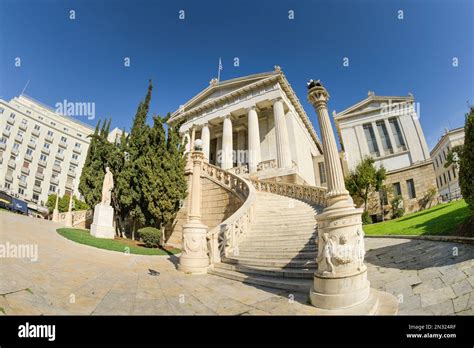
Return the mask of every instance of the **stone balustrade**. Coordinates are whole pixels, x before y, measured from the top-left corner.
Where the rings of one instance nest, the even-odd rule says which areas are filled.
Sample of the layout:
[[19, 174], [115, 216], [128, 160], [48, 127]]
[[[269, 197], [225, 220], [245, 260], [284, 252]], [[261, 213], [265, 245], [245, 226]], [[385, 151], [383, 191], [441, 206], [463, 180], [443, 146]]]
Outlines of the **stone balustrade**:
[[257, 191], [267, 192], [280, 195], [289, 197], [304, 201], [312, 205], [319, 205], [325, 207], [327, 204], [325, 196], [327, 188], [323, 187], [319, 187], [287, 183], [283, 183], [266, 181], [250, 180], [253, 185]]
[[[80, 227], [85, 228], [86, 222], [86, 221], [91, 220], [92, 220], [93, 216], [93, 210], [83, 210], [79, 211], [72, 211], [72, 226], [75, 227]], [[59, 218], [58, 222], [61, 223], [66, 223], [67, 216], [67, 212], [62, 212], [64, 213], [59, 213]]]
[[255, 188], [246, 180], [234, 174], [207, 163], [203, 163], [202, 175], [215, 182], [234, 194], [243, 202], [242, 206], [232, 215], [214, 228], [209, 231], [207, 235], [209, 251], [210, 264], [220, 262], [221, 258], [229, 255], [235, 250], [237, 250], [239, 244], [248, 229], [253, 217], [253, 207], [256, 200], [256, 195]]

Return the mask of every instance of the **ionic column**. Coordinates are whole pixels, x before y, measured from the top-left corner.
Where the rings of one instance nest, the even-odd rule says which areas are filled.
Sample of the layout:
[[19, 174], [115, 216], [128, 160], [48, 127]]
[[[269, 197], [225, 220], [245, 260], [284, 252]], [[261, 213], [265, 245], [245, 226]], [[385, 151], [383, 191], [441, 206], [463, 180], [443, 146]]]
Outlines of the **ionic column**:
[[210, 146], [210, 132], [208, 124], [205, 124], [202, 128], [201, 132], [201, 136], [203, 151], [205, 160], [208, 161], [209, 161]]
[[222, 149], [222, 163], [221, 168], [225, 170], [233, 167], [233, 158], [232, 154], [233, 150], [232, 125], [232, 122], [229, 115], [224, 119], [223, 126]]
[[288, 134], [287, 129], [285, 117], [283, 102], [281, 98], [276, 98], [273, 102], [274, 119], [275, 127], [276, 140], [277, 154], [277, 163], [279, 168], [291, 168], [291, 155], [290, 151]]
[[193, 151], [194, 151], [194, 147], [195, 137], [196, 130], [194, 126], [192, 126], [191, 131], [191, 143], [190, 150]]
[[260, 145], [259, 124], [257, 112], [255, 107], [252, 107], [247, 110], [248, 114], [248, 153], [249, 169], [249, 173], [257, 172], [257, 167], [261, 160], [261, 149]]

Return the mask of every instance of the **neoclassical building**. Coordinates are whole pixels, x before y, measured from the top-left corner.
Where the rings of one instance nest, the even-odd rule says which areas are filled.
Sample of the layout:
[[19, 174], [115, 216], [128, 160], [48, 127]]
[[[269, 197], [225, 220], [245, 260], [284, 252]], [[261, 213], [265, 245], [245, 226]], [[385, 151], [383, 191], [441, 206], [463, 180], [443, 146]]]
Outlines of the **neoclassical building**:
[[210, 163], [218, 166], [223, 169], [242, 174], [246, 173], [249, 177], [293, 183], [312, 185], [319, 183], [319, 170], [324, 168], [320, 141], [305, 111], [280, 68], [276, 66], [274, 71], [246, 76], [224, 81], [211, 80], [210, 85], [187, 102], [172, 114], [169, 123], [173, 125], [183, 121], [180, 131], [187, 140], [188, 145], [194, 143], [194, 139], [201, 139], [206, 160]]

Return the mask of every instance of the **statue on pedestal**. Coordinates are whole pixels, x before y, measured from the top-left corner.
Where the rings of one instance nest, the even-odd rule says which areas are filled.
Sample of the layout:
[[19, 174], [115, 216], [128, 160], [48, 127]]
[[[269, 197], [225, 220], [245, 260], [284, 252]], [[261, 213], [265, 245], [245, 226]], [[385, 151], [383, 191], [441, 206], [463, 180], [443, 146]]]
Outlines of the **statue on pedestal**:
[[93, 222], [91, 226], [91, 235], [95, 237], [100, 238], [114, 239], [115, 235], [115, 230], [113, 222], [114, 220], [114, 210], [111, 204], [111, 193], [114, 187], [113, 175], [108, 167], [106, 167], [106, 171], [103, 182], [102, 191], [102, 195], [101, 202], [95, 206], [94, 213], [94, 217]]
[[114, 187], [113, 175], [110, 171], [109, 167], [106, 167], [106, 171], [103, 182], [102, 191], [102, 197], [101, 204], [106, 205], [111, 205], [111, 193]]

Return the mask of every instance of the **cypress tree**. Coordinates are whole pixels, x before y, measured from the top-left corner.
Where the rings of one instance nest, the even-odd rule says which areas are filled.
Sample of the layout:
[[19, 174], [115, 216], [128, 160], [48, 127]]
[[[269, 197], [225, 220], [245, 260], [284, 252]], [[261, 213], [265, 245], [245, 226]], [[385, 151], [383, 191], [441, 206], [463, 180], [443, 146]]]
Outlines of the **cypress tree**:
[[459, 178], [461, 190], [464, 199], [468, 205], [472, 213], [474, 214], [474, 107], [470, 107], [470, 113], [466, 115], [465, 126], [465, 136], [463, 150], [460, 159]]

